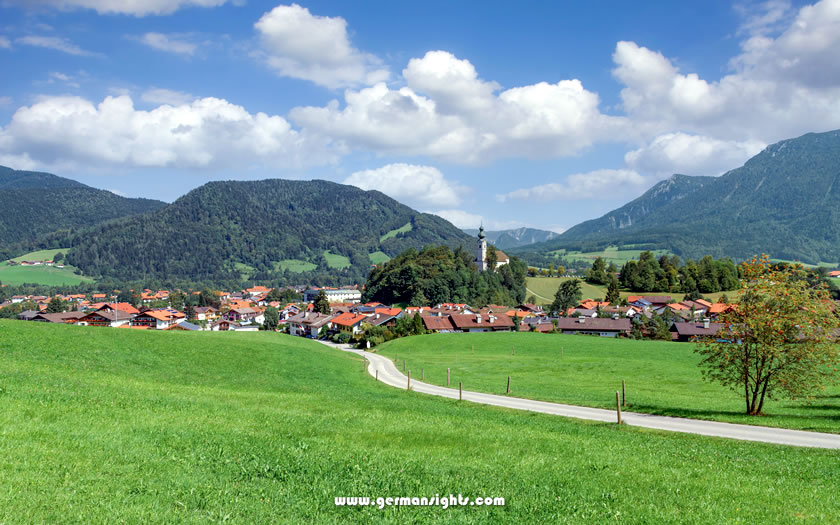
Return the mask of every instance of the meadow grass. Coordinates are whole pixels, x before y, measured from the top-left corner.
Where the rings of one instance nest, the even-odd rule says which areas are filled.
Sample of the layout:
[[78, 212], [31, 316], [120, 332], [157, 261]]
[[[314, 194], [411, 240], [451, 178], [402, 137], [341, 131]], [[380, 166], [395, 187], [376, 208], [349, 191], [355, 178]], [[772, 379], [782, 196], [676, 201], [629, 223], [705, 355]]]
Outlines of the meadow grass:
[[17, 265], [13, 266], [8, 265], [5, 261], [0, 264], [0, 281], [4, 284], [10, 285], [35, 284], [47, 286], [72, 286], [88, 282], [93, 282], [95, 279], [85, 276], [74, 274], [75, 267], [67, 265], [63, 268], [58, 268], [54, 266], [21, 266]]
[[[649, 250], [627, 249], [620, 249], [615, 246], [609, 246], [603, 250], [595, 252], [583, 252], [563, 249], [550, 252], [548, 254], [557, 257], [561, 257], [569, 261], [576, 262], [580, 261], [587, 262], [593, 262], [599, 257], [603, 258], [608, 265], [611, 262], [620, 267], [630, 260], [638, 260], [641, 253]], [[657, 258], [663, 255], [671, 255], [671, 252], [664, 250], [650, 250]]]
[[61, 248], [57, 249], [50, 249], [35, 251], [11, 259], [16, 262], [20, 262], [25, 260], [34, 261], [39, 261], [52, 260], [57, 253], [61, 252], [67, 255], [68, 248]]
[[311, 271], [318, 267], [315, 264], [304, 260], [296, 259], [285, 259], [274, 263], [275, 270], [288, 270], [289, 272], [298, 273]]
[[381, 251], [376, 251], [368, 255], [372, 264], [382, 264], [392, 259], [387, 254]]
[[338, 254], [332, 254], [329, 250], [325, 250], [323, 254], [324, 257], [328, 266], [331, 268], [341, 269], [349, 267], [351, 264], [350, 260], [348, 257]]
[[399, 228], [397, 228], [386, 233], [380, 237], [380, 243], [385, 241], [391, 238], [393, 238], [402, 233], [407, 233], [413, 229], [413, 225], [409, 222]]
[[[405, 522], [486, 523], [587, 523], [613, 521], [628, 523], [828, 523], [840, 515], [840, 463], [837, 451], [796, 448], [667, 433], [495, 408], [405, 392], [376, 382], [363, 371], [360, 359], [309, 341], [273, 333], [192, 333], [152, 332], [0, 321], [0, 522], [183, 522], [286, 523]], [[454, 508], [424, 507], [352, 508], [334, 506], [335, 496], [433, 496], [437, 493], [506, 497], [506, 506]]]
[[465, 389], [504, 395], [510, 375], [513, 396], [609, 409], [615, 409], [615, 391], [620, 390], [622, 379], [627, 383], [629, 406], [627, 410], [664, 415], [826, 432], [840, 433], [840, 387], [831, 386], [811, 401], [772, 400], [765, 403], [764, 416], [746, 416], [743, 395], [716, 384], [703, 381], [693, 343], [685, 343], [603, 338], [592, 336], [522, 333], [433, 334], [396, 340], [378, 347], [377, 352], [396, 359], [402, 368], [402, 360], [416, 378], [424, 368], [426, 382], [445, 386], [447, 366], [451, 369], [451, 379], [455, 385], [462, 380]]

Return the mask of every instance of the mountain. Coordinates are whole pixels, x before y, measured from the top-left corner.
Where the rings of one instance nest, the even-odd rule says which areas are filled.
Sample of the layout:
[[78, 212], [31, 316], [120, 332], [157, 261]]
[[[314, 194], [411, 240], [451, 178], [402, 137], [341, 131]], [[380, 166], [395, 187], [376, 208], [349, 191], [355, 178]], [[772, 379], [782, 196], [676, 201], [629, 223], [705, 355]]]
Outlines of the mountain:
[[[555, 232], [531, 228], [522, 227], [522, 228], [494, 231], [484, 231], [488, 242], [503, 250], [513, 248], [519, 247], [550, 240], [560, 236]], [[478, 229], [464, 229], [463, 231], [472, 237], [476, 237], [478, 233]]]
[[67, 260], [89, 275], [124, 280], [159, 280], [163, 282], [183, 281], [221, 283], [246, 281], [333, 284], [363, 281], [372, 265], [394, 256], [408, 248], [419, 249], [428, 244], [444, 244], [453, 247], [474, 245], [471, 238], [440, 217], [418, 212], [377, 191], [364, 191], [355, 187], [326, 181], [276, 180], [211, 182], [193, 190], [170, 205], [151, 213], [102, 224], [75, 238]]
[[599, 218], [579, 224], [553, 240], [528, 247], [528, 251], [539, 253], [562, 248], [593, 249], [613, 245], [632, 245], [668, 249], [679, 255], [694, 258], [710, 255], [744, 259], [764, 252], [781, 259], [794, 259], [811, 263], [840, 261], [840, 130], [821, 133], [811, 133], [771, 145], [740, 167], [716, 178], [675, 176], [658, 184], [636, 200]]
[[108, 191], [93, 188], [73, 180], [46, 173], [15, 170], [0, 165], [0, 251], [5, 255], [19, 255], [15, 253], [7, 254], [13, 247], [22, 246], [59, 230], [78, 229], [116, 218], [143, 213], [161, 208], [165, 203], [154, 200], [121, 197]]

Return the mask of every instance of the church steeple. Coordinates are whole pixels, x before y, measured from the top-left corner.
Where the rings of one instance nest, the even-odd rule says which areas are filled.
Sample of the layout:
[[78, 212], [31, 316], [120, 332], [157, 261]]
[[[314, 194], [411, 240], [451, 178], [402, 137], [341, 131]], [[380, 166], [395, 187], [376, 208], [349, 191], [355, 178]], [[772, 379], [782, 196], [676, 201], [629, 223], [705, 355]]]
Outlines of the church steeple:
[[482, 223], [479, 229], [477, 253], [475, 262], [478, 268], [478, 270], [482, 272], [488, 270], [487, 253], [487, 244], [484, 232], [483, 224]]

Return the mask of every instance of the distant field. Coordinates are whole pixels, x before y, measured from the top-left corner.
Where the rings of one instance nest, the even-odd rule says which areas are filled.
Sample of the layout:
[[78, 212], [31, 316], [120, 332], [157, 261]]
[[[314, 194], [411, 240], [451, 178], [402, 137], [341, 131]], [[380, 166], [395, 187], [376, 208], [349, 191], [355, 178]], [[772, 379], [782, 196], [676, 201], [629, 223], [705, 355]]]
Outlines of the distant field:
[[338, 254], [333, 254], [327, 249], [323, 254], [328, 266], [332, 268], [342, 269], [351, 266], [350, 260], [348, 257]]
[[412, 230], [414, 228], [410, 222], [399, 228], [390, 231], [380, 237], [380, 242], [384, 242], [384, 241], [397, 236], [397, 235], [402, 233], [406, 233]]
[[[11, 266], [4, 260], [0, 265], [0, 282], [10, 285], [35, 284], [47, 286], [72, 286], [88, 282], [94, 282], [93, 278], [74, 274], [75, 267], [66, 264], [64, 268], [57, 268], [53, 266]], [[18, 262], [26, 260], [37, 261], [52, 260], [56, 253], [62, 252], [66, 254], [67, 249], [51, 249], [27, 253], [11, 260]]]
[[693, 344], [548, 334], [508, 333], [504, 334], [435, 334], [396, 340], [379, 347], [379, 353], [404, 360], [413, 377], [418, 377], [423, 367], [427, 383], [445, 384], [447, 367], [451, 368], [452, 381], [462, 381], [467, 389], [493, 393], [505, 393], [507, 375], [511, 376], [512, 396], [604, 408], [615, 408], [615, 391], [620, 389], [622, 380], [626, 381], [631, 410], [647, 413], [828, 432], [840, 433], [840, 387], [830, 387], [811, 404], [801, 401], [767, 401], [764, 417], [745, 416], [743, 395], [718, 385], [703, 382]]
[[810, 264], [804, 263], [800, 261], [789, 260], [779, 259], [770, 259], [770, 261], [775, 262], [782, 262], [792, 264], [800, 264], [807, 268], [811, 268], [824, 267], [833, 269], [837, 267], [838, 263], [821, 262], [817, 264]]
[[[609, 265], [610, 261], [618, 266], [624, 265], [628, 260], [637, 260], [642, 252], [647, 250], [619, 250], [617, 247], [613, 246], [598, 252], [585, 252], [561, 250], [557, 250], [547, 253], [556, 257], [562, 257], [570, 261], [576, 261], [591, 262], [601, 256]], [[672, 254], [666, 250], [652, 250], [652, 253], [657, 257]]]
[[28, 253], [11, 259], [16, 262], [20, 262], [25, 260], [36, 261], [52, 260], [57, 253], [61, 252], [66, 255], [68, 248], [61, 248], [57, 249], [42, 250]]
[[[363, 371], [360, 359], [309, 341], [273, 333], [164, 333], [0, 321], [0, 480], [0, 523], [112, 522], [349, 523], [762, 523], [832, 523], [840, 513], [836, 489], [840, 470], [837, 451], [778, 446], [653, 431], [496, 408], [406, 392], [378, 383]], [[450, 495], [505, 497], [505, 507], [343, 507], [334, 505], [335, 496], [443, 496]], [[631, 399], [639, 393], [631, 381]]]
[[[553, 302], [554, 296], [561, 283], [565, 280], [572, 279], [567, 277], [526, 277], [526, 296], [533, 294], [537, 296], [538, 304], [548, 304]], [[582, 299], [601, 299], [605, 297], [606, 293], [606, 287], [594, 285], [584, 282], [581, 278]], [[620, 293], [621, 297], [626, 297], [630, 295], [669, 295], [677, 302], [683, 300], [684, 294], [680, 293], [652, 292], [631, 292], [623, 289]], [[731, 291], [702, 294], [706, 299], [712, 302], [717, 302], [722, 295], [726, 294], [730, 301], [736, 301], [738, 296], [739, 291]]]
[[390, 260], [390, 256], [381, 251], [375, 251], [377, 252], [370, 253], [369, 256], [372, 264], [382, 264]]
[[294, 273], [308, 272], [314, 270], [317, 266], [310, 262], [297, 259], [285, 259], [274, 263], [275, 269], [278, 270], [287, 270]]
[[244, 263], [236, 262], [234, 265], [235, 269], [240, 272], [240, 276], [241, 280], [249, 280], [250, 276], [256, 269], [253, 267]]
[[836, 285], [839, 287], [840, 287], [840, 278], [831, 278], [830, 280]]

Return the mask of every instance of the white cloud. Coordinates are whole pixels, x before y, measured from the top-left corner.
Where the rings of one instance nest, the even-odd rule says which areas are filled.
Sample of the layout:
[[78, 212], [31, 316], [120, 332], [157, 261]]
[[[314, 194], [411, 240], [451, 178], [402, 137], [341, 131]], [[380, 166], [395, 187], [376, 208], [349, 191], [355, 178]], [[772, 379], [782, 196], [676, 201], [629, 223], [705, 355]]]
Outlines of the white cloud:
[[126, 197], [127, 195], [122, 191], [115, 189], [110, 189], [106, 191], [108, 191], [114, 194], [122, 197]]
[[626, 165], [636, 171], [659, 177], [669, 176], [675, 173], [691, 175], [719, 175], [729, 170], [739, 167], [750, 158], [766, 147], [765, 143], [753, 140], [743, 141], [724, 141], [709, 137], [679, 133], [669, 133], [658, 136], [650, 143], [641, 148], [628, 152], [625, 156]]
[[739, 28], [738, 33], [743, 34], [745, 33], [753, 36], [760, 35], [765, 35], [776, 32], [781, 30], [790, 23], [790, 17], [792, 9], [791, 3], [787, 0], [770, 0], [757, 4], [736, 4], [735, 8], [745, 19]]
[[18, 108], [8, 125], [0, 129], [0, 156], [12, 157], [42, 166], [83, 166], [87, 169], [115, 167], [162, 167], [215, 169], [263, 167], [297, 168], [314, 164], [327, 164], [335, 159], [325, 143], [314, 140], [303, 132], [295, 131], [284, 118], [261, 113], [251, 114], [241, 107], [218, 98], [205, 98], [176, 106], [164, 105], [150, 111], [136, 110], [129, 96], [107, 97], [97, 105], [83, 98], [64, 96], [60, 97], [44, 97], [31, 106]]
[[[191, 7], [214, 7], [224, 5], [228, 0], [6, 0], [6, 4], [17, 4], [27, 7], [31, 7], [39, 5], [54, 7], [61, 10], [91, 9], [100, 14], [126, 14], [140, 17], [148, 15], [165, 15], [170, 14], [182, 8]], [[233, 1], [235, 5], [240, 2]]]
[[160, 51], [188, 56], [192, 56], [195, 52], [198, 46], [197, 44], [190, 42], [182, 37], [177, 35], [166, 35], [161, 33], [149, 32], [138, 38], [140, 42], [147, 46]]
[[464, 190], [458, 185], [446, 180], [443, 174], [435, 167], [397, 163], [386, 165], [380, 168], [357, 171], [349, 176], [343, 183], [356, 186], [365, 190], [377, 190], [399, 201], [426, 206], [448, 206], [457, 205], [460, 201], [459, 193]]
[[8, 49], [11, 48], [11, 44], [10, 40], [6, 37], [2, 36], [0, 36], [0, 48], [4, 49]]
[[476, 229], [482, 225], [488, 230], [504, 230], [522, 227], [527, 225], [520, 221], [507, 221], [490, 218], [486, 218], [481, 215], [471, 213], [458, 209], [443, 209], [445, 210], [430, 211], [424, 212], [437, 215], [447, 220], [457, 227], [464, 229]]
[[585, 173], [569, 175], [563, 183], [550, 183], [529, 188], [522, 188], [496, 197], [501, 203], [509, 200], [546, 201], [603, 198], [613, 198], [622, 193], [635, 192], [649, 185], [651, 181], [647, 178], [632, 170], [620, 169], [603, 169]]
[[46, 82], [49, 84], [62, 83], [70, 87], [79, 88], [80, 84], [72, 76], [59, 72], [50, 72], [48, 76], [48, 80]]
[[254, 25], [261, 39], [266, 63], [280, 75], [309, 81], [331, 88], [372, 84], [389, 79], [389, 73], [377, 57], [354, 48], [349, 40], [346, 21], [340, 17], [327, 17], [314, 15], [306, 8], [293, 4], [278, 6], [264, 15]]
[[161, 105], [166, 104], [174, 106], [178, 106], [187, 104], [196, 98], [192, 95], [188, 93], [172, 90], [160, 88], [152, 88], [142, 93], [141, 98], [144, 102], [156, 105]]
[[392, 90], [384, 82], [357, 91], [346, 90], [343, 109], [336, 100], [323, 107], [299, 107], [289, 112], [292, 120], [312, 131], [344, 141], [348, 146], [382, 153], [427, 155], [455, 162], [480, 162], [499, 157], [521, 156], [542, 158], [573, 155], [598, 141], [618, 140], [629, 132], [626, 119], [604, 115], [598, 110], [599, 100], [597, 94], [587, 91], [579, 80], [564, 80], [554, 84], [542, 83], [509, 89], [496, 95], [497, 83], [480, 80], [471, 64], [443, 51], [431, 51], [421, 59], [412, 59], [403, 73], [408, 86]]
[[65, 53], [78, 56], [99, 56], [99, 54], [87, 51], [74, 44], [65, 38], [41, 36], [26, 36], [15, 39], [15, 42], [20, 44], [37, 47], [51, 49]]

